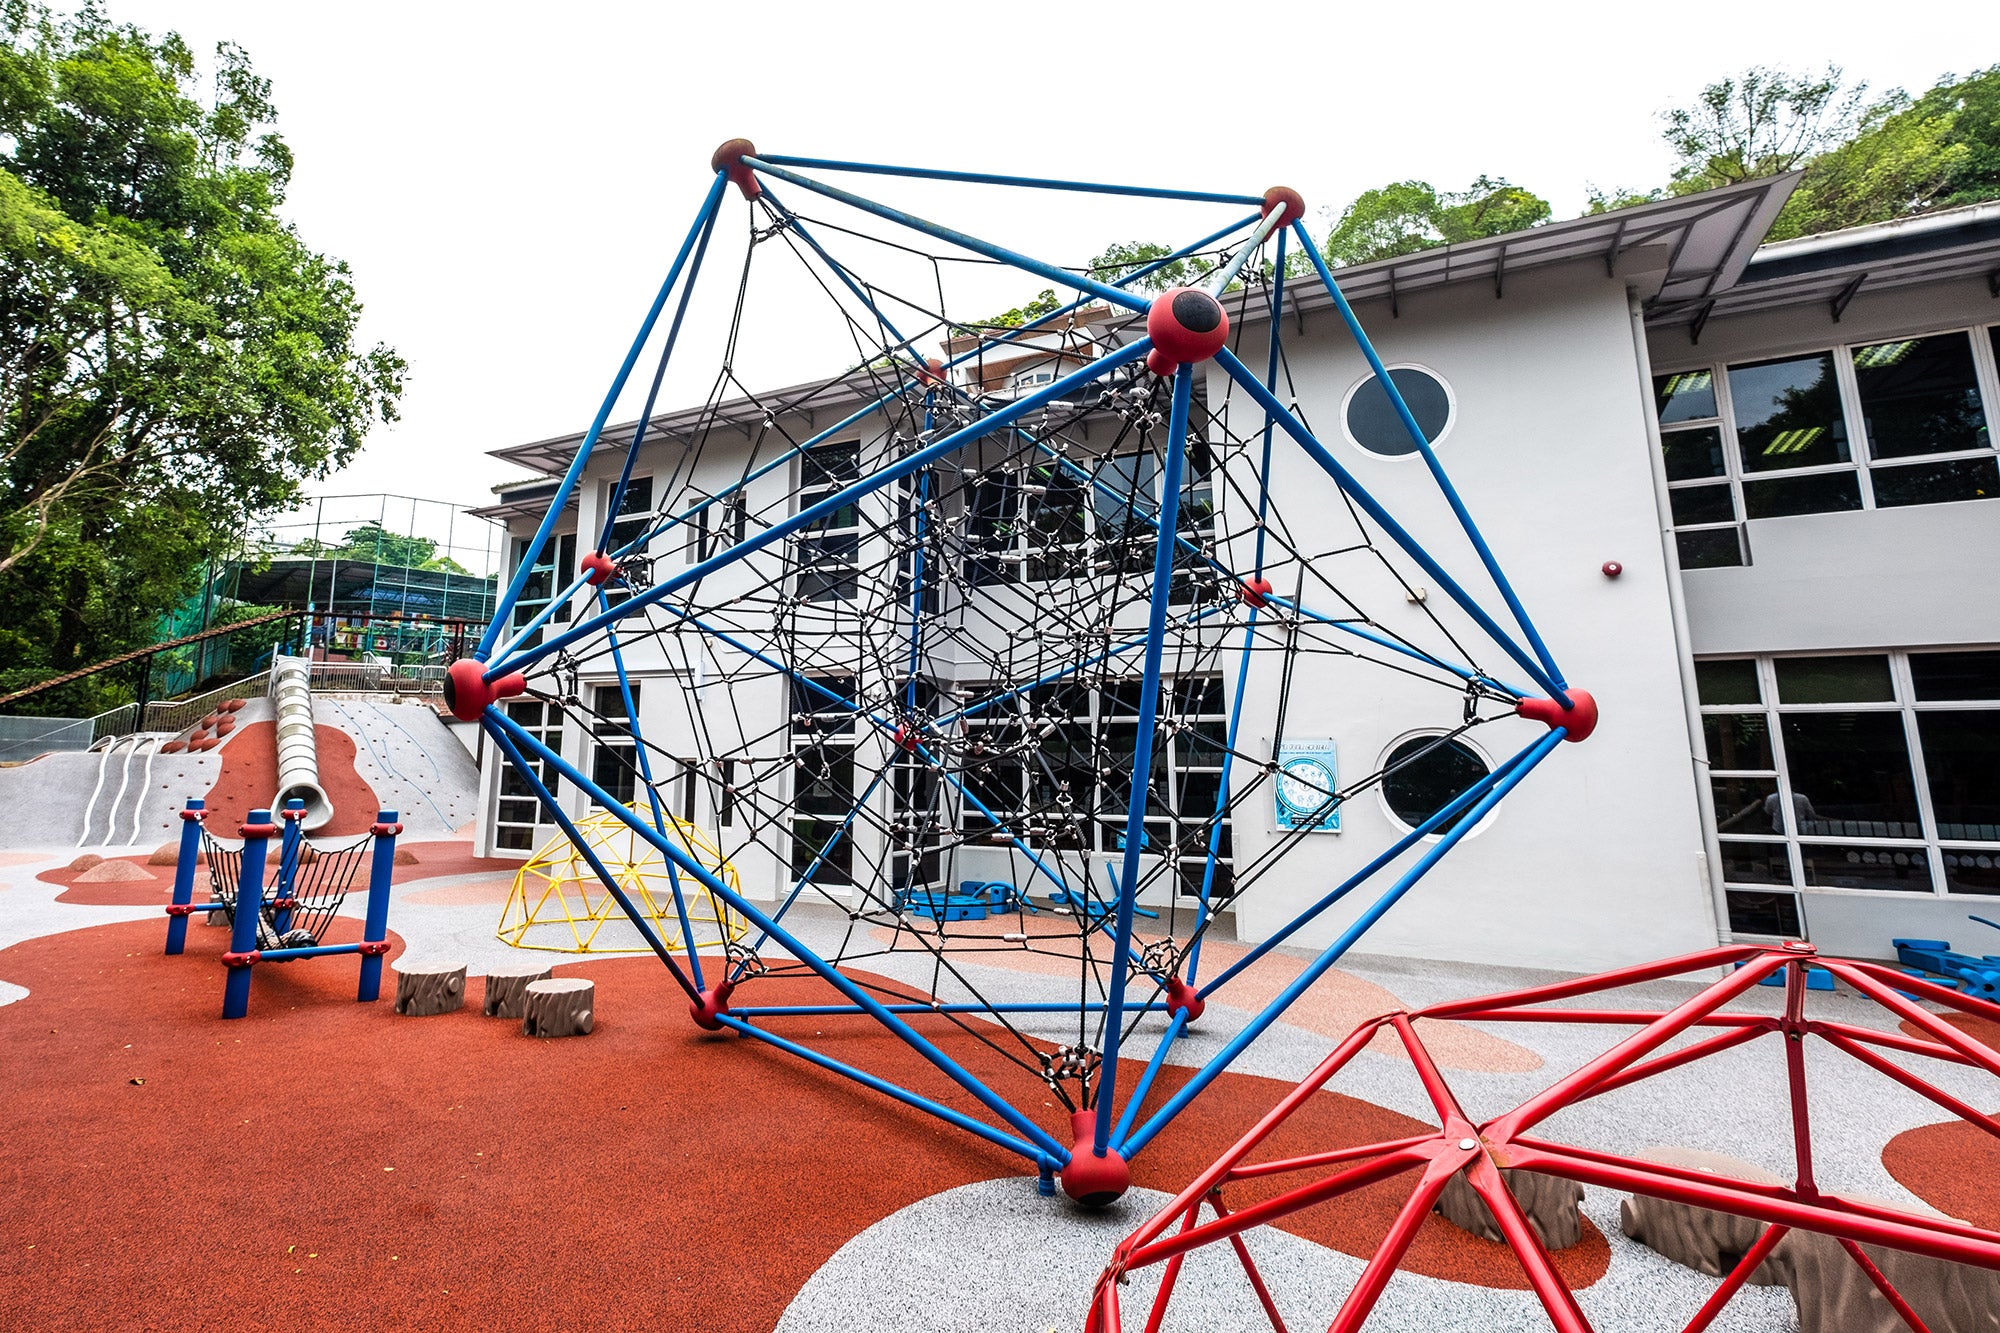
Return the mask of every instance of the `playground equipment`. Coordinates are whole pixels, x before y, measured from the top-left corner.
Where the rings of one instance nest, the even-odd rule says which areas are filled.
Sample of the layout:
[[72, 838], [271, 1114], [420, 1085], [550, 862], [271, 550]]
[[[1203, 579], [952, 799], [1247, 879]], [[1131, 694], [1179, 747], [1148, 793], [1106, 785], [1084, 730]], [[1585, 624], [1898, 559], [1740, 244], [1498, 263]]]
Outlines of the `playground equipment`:
[[[2000, 956], [1988, 955], [1980, 957], [1954, 952], [1948, 941], [1907, 938], [1892, 940], [1900, 961], [1913, 975], [1924, 973], [1946, 978], [1945, 984], [1968, 994], [1989, 1000], [2000, 999]], [[1969, 920], [2000, 930], [2000, 924], [1970, 913]]]
[[[473, 654], [446, 671], [447, 706], [484, 726], [523, 795], [532, 793], [660, 958], [701, 1026], [765, 1041], [1011, 1150], [1081, 1201], [1116, 1198], [1136, 1154], [1553, 751], [1595, 728], [1597, 704], [1567, 682], [1303, 226], [1304, 200], [1286, 187], [1247, 196], [768, 156], [737, 139], [717, 150], [707, 196]], [[1200, 974], [1201, 944], [1219, 910], [1268, 884], [1271, 870], [1389, 771], [1316, 787], [1319, 804], [1256, 856], [1238, 856], [1231, 823], [1270, 799], [1295, 666], [1308, 661], [1429, 683], [1436, 739], [1392, 761], [1399, 768], [1486, 726], [1506, 758], [1215, 977]], [[1050, 264], [824, 182], [834, 172], [1227, 209], [1227, 223], [1155, 260], [1094, 270]], [[1455, 527], [1438, 550], [1421, 543], [1299, 416], [1282, 351], [1297, 275], [1370, 366]], [[676, 953], [551, 788], [581, 791], [677, 867], [676, 916], [694, 885], [756, 929], [721, 965]], [[1302, 973], [1160, 1107], [1143, 1106], [1169, 1051], [1217, 988], [1354, 891], [1376, 895]], [[761, 398], [745, 387], [756, 273], [798, 263], [836, 309], [828, 332], [852, 369], [830, 380]], [[708, 403], [656, 419], [658, 391], [732, 187], [748, 211], [734, 315]], [[867, 1014], [980, 1103], [971, 1115], [779, 1034], [796, 1018]], [[690, 851], [662, 817], [670, 780], [699, 783], [739, 865], [750, 851], [790, 882], [778, 904], [756, 904]], [[997, 321], [968, 317], [958, 276], [997, 263], [1052, 286], [1046, 301]], [[553, 535], [602, 442], [622, 463], [569, 577]], [[1060, 1002], [968, 969], [1006, 948], [1061, 959], [1077, 973]], [[1003, 1057], [1022, 1077], [1004, 1094], [949, 1055], [917, 1026], [957, 1029]], [[589, 772], [513, 714], [540, 709], [606, 744]], [[810, 973], [829, 986], [826, 1005], [742, 1004], [762, 976]], [[813, 949], [786, 922], [802, 898], [838, 907], [850, 924], [837, 948]], [[1120, 1051], [1148, 1014], [1166, 1029], [1140, 1077], [1120, 1075]], [[927, 979], [889, 992], [852, 970], [915, 953]], [[637, 684], [688, 719], [671, 745], [647, 734]], [[987, 877], [1009, 863], [1011, 898], [950, 903], [949, 885]], [[1305, 471], [1330, 483], [1288, 520], [1280, 500]], [[1292, 772], [1287, 799], [1312, 805], [1314, 781]], [[623, 403], [637, 422], [614, 443], [606, 426]], [[788, 311], [784, 339], [795, 345], [815, 327]], [[1052, 1134], [1040, 1108], [1055, 1102], [1068, 1122]]]
[[[305, 801], [292, 797], [284, 809], [282, 834], [268, 809], [252, 810], [240, 830], [241, 848], [226, 848], [205, 829], [205, 802], [197, 797], [187, 802], [178, 852], [165, 952], [175, 956], [185, 951], [189, 915], [219, 911], [230, 924], [230, 946], [221, 958], [229, 970], [225, 984], [223, 1018], [242, 1018], [247, 1012], [254, 966], [350, 953], [361, 957], [357, 1002], [372, 1002], [379, 997], [383, 957], [388, 952], [387, 921], [396, 837], [402, 831], [395, 811], [380, 811], [371, 832], [351, 844], [320, 851], [304, 841]], [[361, 941], [322, 943], [365, 858], [370, 874]], [[208, 865], [214, 901], [196, 904], [192, 894], [198, 861]], [[270, 839], [280, 836], [279, 862], [268, 897], [265, 888]]]
[[[682, 872], [619, 816], [600, 811], [575, 821], [581, 844], [562, 836], [548, 841], [518, 870], [496, 934], [512, 947], [571, 953], [630, 951], [636, 942], [613, 936], [600, 940], [607, 923], [627, 921], [618, 898], [597, 885], [593, 863], [605, 867], [669, 950], [681, 951], [734, 944], [746, 932], [747, 924], [697, 882], [676, 893]], [[668, 815], [669, 836], [709, 872], [740, 893], [738, 873], [714, 842], [694, 823]]]
[[302, 802], [305, 814], [300, 822], [307, 833], [324, 826], [334, 813], [331, 801], [319, 783], [316, 734], [311, 691], [312, 661], [307, 657], [276, 656], [270, 675], [270, 691], [274, 706], [277, 754], [277, 791], [272, 804], [288, 808], [295, 797]]
[[[1145, 1328], [1161, 1330], [1185, 1254], [1204, 1245], [1229, 1243], [1276, 1329], [1287, 1327], [1240, 1235], [1246, 1230], [1394, 1177], [1418, 1172], [1417, 1184], [1330, 1324], [1332, 1333], [1352, 1333], [1366, 1322], [1426, 1217], [1453, 1178], [1461, 1176], [1484, 1202], [1558, 1333], [1589, 1333], [1591, 1326], [1499, 1172], [1506, 1167], [1754, 1218], [1765, 1229], [1685, 1326], [1686, 1333], [1705, 1329], [1791, 1229], [1831, 1236], [1913, 1329], [1925, 1327], [1859, 1245], [1873, 1245], [2000, 1270], [2000, 1232], [1822, 1191], [1815, 1182], [1804, 1042], [1817, 1038], [1998, 1138], [2000, 1124], [1890, 1059], [1886, 1052], [1921, 1055], [2000, 1075], [1999, 1054], [1901, 994], [1906, 991], [2000, 1021], [2000, 1008], [1875, 964], [1817, 957], [1810, 945], [1780, 947], [1732, 946], [1548, 986], [1383, 1015], [1362, 1025], [1246, 1135], [1118, 1248], [1095, 1288], [1086, 1329], [1113, 1333], [1121, 1327], [1120, 1286], [1125, 1274], [1154, 1264], [1166, 1264]], [[1780, 1037], [1790, 1093], [1796, 1173], [1792, 1186], [1764, 1184], [1556, 1142], [1533, 1132], [1561, 1109], [1751, 1042], [1767, 1034]], [[1477, 1124], [1469, 1119], [1412, 1024], [1419, 1018], [1605, 1025], [1639, 1030], [1511, 1111]], [[1404, 1048], [1440, 1122], [1440, 1129], [1392, 1142], [1346, 1145], [1278, 1160], [1250, 1161], [1256, 1149], [1382, 1031], [1392, 1034]], [[1809, 960], [1924, 1036], [1806, 1017]], [[1669, 1012], [1579, 1008], [1562, 1003], [1641, 982], [1712, 972], [1720, 966], [1730, 972]], [[1786, 998], [1781, 1016], [1726, 1011], [1728, 1002], [1774, 973], [1784, 975]], [[1689, 1030], [1705, 1034], [1662, 1055], [1661, 1047]]]

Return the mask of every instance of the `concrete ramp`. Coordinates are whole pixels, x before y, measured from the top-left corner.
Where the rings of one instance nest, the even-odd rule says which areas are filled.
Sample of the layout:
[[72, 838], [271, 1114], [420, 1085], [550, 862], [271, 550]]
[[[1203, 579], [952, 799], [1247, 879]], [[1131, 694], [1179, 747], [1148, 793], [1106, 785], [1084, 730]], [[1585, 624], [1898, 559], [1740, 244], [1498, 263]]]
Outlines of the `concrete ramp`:
[[473, 820], [477, 810], [479, 773], [472, 758], [431, 707], [416, 703], [394, 702], [370, 696], [322, 693], [314, 697], [314, 716], [318, 725], [338, 727], [355, 741], [354, 769], [372, 787], [382, 807], [396, 809], [409, 837], [446, 838]]

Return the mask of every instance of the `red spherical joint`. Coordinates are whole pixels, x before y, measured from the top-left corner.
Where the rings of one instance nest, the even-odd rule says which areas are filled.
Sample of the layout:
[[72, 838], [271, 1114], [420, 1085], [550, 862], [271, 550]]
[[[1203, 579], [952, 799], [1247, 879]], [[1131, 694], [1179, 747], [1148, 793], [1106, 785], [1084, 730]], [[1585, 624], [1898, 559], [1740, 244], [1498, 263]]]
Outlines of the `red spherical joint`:
[[260, 952], [256, 950], [243, 952], [227, 951], [221, 955], [221, 959], [226, 966], [233, 969], [254, 966], [259, 960], [261, 956]]
[[1516, 712], [1518, 716], [1541, 722], [1552, 728], [1560, 726], [1566, 728], [1566, 741], [1581, 742], [1593, 732], [1598, 722], [1598, 707], [1592, 695], [1584, 691], [1572, 688], [1565, 691], [1572, 704], [1567, 709], [1551, 698], [1522, 699], [1517, 705]]
[[403, 826], [400, 822], [394, 823], [382, 823], [378, 822], [371, 825], [370, 831], [373, 836], [380, 837], [390, 837], [399, 836], [403, 831]]
[[380, 941], [363, 941], [357, 945], [357, 952], [363, 956], [385, 956], [391, 946], [388, 940]]
[[1605, 562], [1601, 567], [1602, 574], [1608, 579], [1617, 579], [1623, 572], [1623, 567], [1620, 562], [1614, 560]]
[[719, 1031], [725, 1026], [720, 1020], [720, 1015], [727, 1010], [736, 983], [725, 979], [701, 992], [701, 1001], [690, 1004], [690, 1013], [697, 1026], [709, 1031]]
[[601, 586], [610, 580], [617, 571], [616, 565], [609, 555], [601, 551], [594, 551], [580, 562], [580, 568], [586, 572], [586, 582], [592, 586]]
[[1165, 989], [1167, 1011], [1170, 1015], [1178, 1011], [1185, 1011], [1187, 1024], [1198, 1020], [1205, 1010], [1205, 1003], [1193, 986], [1177, 975], [1168, 977]]
[[1299, 192], [1289, 187], [1275, 186], [1265, 192], [1262, 216], [1267, 217], [1276, 209], [1283, 209], [1277, 225], [1281, 227], [1288, 226], [1302, 218], [1305, 211], [1305, 203]]
[[1201, 288], [1170, 288], [1153, 299], [1147, 315], [1147, 334], [1154, 344], [1147, 357], [1148, 368], [1162, 376], [1172, 374], [1181, 365], [1207, 361], [1227, 343], [1229, 329], [1227, 315], [1219, 301]]
[[757, 149], [749, 139], [738, 138], [727, 141], [717, 148], [711, 158], [711, 169], [726, 173], [730, 181], [736, 185], [747, 200], [754, 200], [762, 194], [761, 186], [752, 170], [742, 159], [756, 156]]
[[526, 677], [520, 672], [510, 673], [492, 682], [485, 681], [485, 665], [476, 659], [464, 658], [453, 662], [447, 670], [443, 688], [446, 705], [453, 716], [463, 721], [477, 721], [486, 707], [500, 699], [518, 695], [526, 691]]
[[1243, 603], [1253, 608], [1262, 609], [1268, 605], [1268, 600], [1273, 591], [1273, 585], [1269, 580], [1261, 577], [1255, 577], [1244, 582], [1239, 589], [1239, 594]]
[[944, 362], [940, 358], [932, 357], [921, 367], [915, 371], [915, 379], [921, 385], [931, 387], [944, 387], [949, 383]]
[[1117, 1200], [1130, 1187], [1130, 1170], [1124, 1158], [1108, 1146], [1103, 1156], [1097, 1156], [1092, 1149], [1096, 1116], [1095, 1110], [1077, 1110], [1071, 1117], [1074, 1145], [1069, 1162], [1060, 1171], [1061, 1188], [1073, 1200], [1086, 1207], [1103, 1207]]
[[245, 839], [260, 837], [268, 838], [279, 835], [280, 830], [277, 825], [268, 823], [246, 823], [239, 828], [239, 836]]

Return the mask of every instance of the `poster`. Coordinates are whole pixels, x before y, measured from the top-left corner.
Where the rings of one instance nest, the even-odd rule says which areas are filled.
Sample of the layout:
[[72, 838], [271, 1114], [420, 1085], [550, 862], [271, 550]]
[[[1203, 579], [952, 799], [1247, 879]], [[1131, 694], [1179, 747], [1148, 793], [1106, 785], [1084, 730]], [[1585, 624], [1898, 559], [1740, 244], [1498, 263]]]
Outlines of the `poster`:
[[1336, 833], [1340, 831], [1340, 813], [1337, 805], [1329, 806], [1329, 793], [1338, 790], [1335, 744], [1331, 739], [1286, 739], [1279, 748], [1277, 759], [1279, 771], [1275, 787], [1276, 819], [1279, 832], [1297, 831]]

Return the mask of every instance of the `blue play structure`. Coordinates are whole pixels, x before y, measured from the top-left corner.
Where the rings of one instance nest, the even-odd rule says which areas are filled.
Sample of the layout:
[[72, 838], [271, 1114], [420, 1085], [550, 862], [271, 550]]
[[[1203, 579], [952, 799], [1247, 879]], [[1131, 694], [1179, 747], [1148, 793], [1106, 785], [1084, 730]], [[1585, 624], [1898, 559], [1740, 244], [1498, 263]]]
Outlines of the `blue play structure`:
[[[372, 1002], [379, 997], [384, 956], [388, 950], [387, 921], [396, 839], [402, 830], [395, 811], [381, 810], [371, 831], [355, 842], [332, 849], [312, 848], [303, 837], [304, 802], [294, 797], [284, 807], [282, 832], [267, 809], [252, 810], [240, 830], [241, 848], [227, 848], [207, 833], [205, 801], [191, 798], [185, 807], [171, 903], [164, 908], [169, 920], [165, 954], [178, 955], [185, 951], [189, 916], [196, 912], [222, 914], [232, 934], [221, 961], [227, 966], [222, 1017], [233, 1020], [247, 1015], [254, 966], [336, 955], [358, 955], [361, 960], [357, 1002]], [[365, 859], [370, 869], [362, 940], [331, 944], [321, 942]], [[213, 900], [193, 903], [195, 870], [202, 859], [210, 870]], [[272, 836], [280, 836], [278, 864], [267, 896], [265, 887]]]
[[[2000, 956], [1988, 955], [1977, 957], [1953, 951], [1949, 941], [1908, 938], [1899, 938], [1892, 941], [1900, 962], [1911, 975], [1927, 975], [1942, 979], [1942, 983], [1967, 994], [1990, 1000], [2000, 1000]], [[1969, 920], [2000, 930], [2000, 924], [1976, 915], [1970, 915]]]

